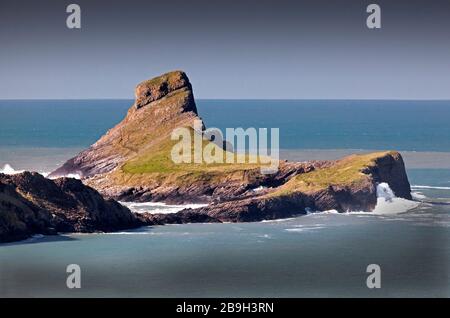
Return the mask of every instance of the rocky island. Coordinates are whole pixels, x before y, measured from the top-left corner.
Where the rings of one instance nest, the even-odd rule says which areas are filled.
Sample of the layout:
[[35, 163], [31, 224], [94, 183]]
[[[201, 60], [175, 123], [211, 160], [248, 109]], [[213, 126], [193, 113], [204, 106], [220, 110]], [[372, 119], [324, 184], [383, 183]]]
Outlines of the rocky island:
[[[335, 209], [340, 212], [351, 211], [373, 211], [377, 202], [376, 188], [379, 183], [387, 183], [396, 196], [411, 200], [410, 187], [402, 157], [398, 152], [390, 151], [351, 156], [335, 161], [290, 162], [280, 161], [278, 170], [271, 174], [261, 174], [259, 163], [208, 164], [184, 163], [175, 165], [170, 156], [174, 142], [171, 138], [172, 131], [179, 127], [189, 127], [193, 134], [198, 133], [192, 125], [194, 120], [200, 120], [190, 82], [183, 71], [174, 71], [139, 84], [135, 91], [136, 98], [125, 118], [90, 147], [68, 161], [48, 176], [56, 180], [49, 180], [35, 174], [26, 173], [15, 176], [0, 175], [0, 241], [19, 239], [34, 233], [51, 234], [57, 232], [109, 231], [145, 225], [198, 222], [244, 222], [283, 218], [304, 214], [307, 210], [320, 211]], [[208, 206], [196, 209], [187, 209], [171, 214], [134, 214], [114, 200], [129, 201], [178, 203], [204, 203]], [[83, 182], [62, 177], [69, 174], [78, 174]], [[216, 150], [225, 154], [228, 150], [217, 143]], [[204, 140], [205, 144], [214, 142], [210, 140]], [[37, 182], [43, 186], [34, 186]]]

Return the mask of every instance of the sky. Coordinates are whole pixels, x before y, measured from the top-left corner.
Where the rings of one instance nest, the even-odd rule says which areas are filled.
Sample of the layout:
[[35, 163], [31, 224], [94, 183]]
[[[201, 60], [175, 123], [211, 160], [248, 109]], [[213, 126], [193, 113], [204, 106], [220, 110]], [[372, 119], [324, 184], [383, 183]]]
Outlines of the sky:
[[[133, 98], [135, 86], [141, 81], [175, 69], [184, 70], [190, 78], [197, 98], [230, 99], [450, 99], [450, 0], [311, 0], [307, 1], [267, 0], [186, 0], [154, 1], [131, 0], [125, 1], [107, 0], [0, 0], [0, 99], [74, 99], [97, 98]], [[381, 6], [381, 29], [369, 29], [366, 25], [366, 6], [375, 2]], [[81, 29], [68, 29], [66, 25], [66, 8], [71, 2], [81, 6]]]

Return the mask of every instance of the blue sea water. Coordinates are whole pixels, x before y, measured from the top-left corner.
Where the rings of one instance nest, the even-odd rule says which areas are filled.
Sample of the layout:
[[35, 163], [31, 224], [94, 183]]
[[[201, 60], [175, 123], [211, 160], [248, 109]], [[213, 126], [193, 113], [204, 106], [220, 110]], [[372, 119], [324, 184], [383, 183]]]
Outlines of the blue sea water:
[[[222, 129], [240, 127], [280, 128], [280, 148], [291, 149], [391, 149], [417, 151], [443, 151], [450, 152], [450, 101], [403, 101], [327, 100], [197, 100], [198, 112], [208, 127], [217, 127]], [[54, 147], [86, 147], [93, 143], [106, 131], [122, 119], [133, 102], [132, 100], [40, 100], [36, 101], [20, 100], [0, 100], [0, 147], [13, 146]]]
[[[450, 146], [450, 101], [287, 101], [257, 100], [198, 100], [197, 104], [200, 114], [208, 127], [280, 127], [280, 144], [291, 158], [316, 159], [322, 156], [337, 157], [349, 152], [376, 149], [398, 149], [405, 154], [408, 175], [414, 192], [413, 208], [381, 213], [358, 212], [343, 214], [324, 212], [280, 221], [238, 224], [193, 224], [147, 227], [131, 231], [107, 234], [70, 234], [54, 237], [37, 237], [21, 242], [0, 245], [0, 297], [72, 296], [177, 297], [298, 297], [345, 297], [423, 297], [450, 296], [450, 168], [449, 160]], [[0, 171], [6, 163], [17, 169], [49, 171], [95, 141], [108, 129], [123, 118], [132, 101], [121, 100], [43, 101], [0, 101]], [[82, 289], [70, 291], [66, 286], [66, 265], [80, 264], [82, 271]], [[374, 290], [366, 287], [367, 264], [380, 264], [382, 271], [382, 288]], [[395, 201], [401, 207], [412, 202]], [[156, 210], [162, 207], [148, 207]]]

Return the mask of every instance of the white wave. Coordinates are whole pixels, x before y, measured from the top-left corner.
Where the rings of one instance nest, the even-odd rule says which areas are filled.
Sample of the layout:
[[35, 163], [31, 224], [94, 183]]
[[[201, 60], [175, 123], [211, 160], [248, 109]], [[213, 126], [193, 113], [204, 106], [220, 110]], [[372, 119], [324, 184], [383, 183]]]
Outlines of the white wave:
[[[81, 178], [82, 177], [78, 174], [67, 174], [67, 175], [51, 177], [48, 179], [52, 179], [52, 180], [63, 177], [70, 178], [72, 178], [80, 180]], [[40, 173], [43, 175], [43, 176], [47, 178], [50, 173], [49, 172]]]
[[99, 234], [108, 235], [152, 235], [152, 233], [150, 232], [104, 232], [106, 233], [101, 233]]
[[387, 183], [380, 183], [379, 185], [378, 183], [376, 190], [377, 198], [383, 198], [386, 200], [384, 201], [389, 201], [395, 198], [396, 198], [395, 194]]
[[316, 230], [326, 228], [323, 226], [298, 226], [294, 228], [290, 228], [284, 230], [286, 231], [291, 232], [303, 232]]
[[78, 179], [81, 179], [81, 176], [78, 174], [68, 174], [63, 177]]
[[391, 214], [395, 214], [402, 213], [417, 207], [420, 203], [418, 202], [396, 197], [394, 193], [391, 189], [387, 183], [380, 183], [377, 187], [377, 204], [375, 208], [371, 213], [380, 215]]
[[[25, 170], [17, 170], [15, 169], [8, 163], [4, 165], [2, 169], [0, 169], [0, 173], [12, 175], [21, 173], [27, 171]], [[63, 177], [81, 179], [80, 175], [76, 174], [69, 174]], [[51, 172], [42, 171], [38, 171], [38, 173], [42, 175], [46, 178], [47, 178], [50, 173]], [[49, 178], [52, 179], [57, 179], [55, 178]]]
[[[13, 175], [21, 173], [25, 171], [26, 170], [17, 170], [13, 168], [10, 164], [5, 164], [1, 170], [0, 168], [0, 173], [6, 174], [9, 175]], [[81, 179], [80, 175], [76, 174], [70, 174], [63, 176], [65, 177], [79, 179]], [[37, 171], [46, 178], [47, 178], [50, 173], [51, 172], [47, 172]], [[56, 179], [56, 177], [53, 177], [49, 179]]]
[[306, 208], [305, 211], [306, 211], [306, 215], [305, 216], [317, 217], [321, 217], [332, 214], [337, 214], [342, 215], [346, 213], [341, 213], [336, 210], [335, 210], [315, 211], [309, 208]]
[[281, 219], [276, 219], [266, 220], [262, 220], [261, 223], [265, 223], [280, 222], [290, 221], [296, 219], [294, 218], [285, 218]]
[[206, 204], [196, 204], [174, 205], [170, 205], [160, 202], [143, 202], [145, 203], [137, 202], [119, 202], [123, 205], [127, 207], [132, 211], [138, 213], [150, 213], [157, 214], [155, 213], [168, 214], [175, 213], [187, 208], [191, 208], [193, 209], [203, 207], [208, 205]]
[[12, 175], [20, 173], [21, 173], [25, 170], [15, 170], [11, 165], [7, 164], [6, 163], [2, 169], [0, 169], [0, 173], [6, 174], [8, 175]]
[[390, 187], [387, 183], [381, 183], [377, 185], [377, 203], [374, 210], [370, 212], [364, 211], [350, 211], [341, 213], [336, 210], [318, 211], [313, 211], [310, 209], [306, 208], [307, 215], [315, 216], [316, 215], [325, 215], [329, 214], [338, 215], [385, 215], [403, 213], [416, 207], [420, 205], [420, 202], [414, 201], [396, 197], [394, 193]]
[[414, 200], [419, 200], [419, 201], [428, 198], [420, 192], [411, 192], [411, 196], [412, 196]]
[[450, 190], [450, 187], [435, 186], [419, 185], [412, 185], [411, 188], [414, 189], [431, 189], [446, 190]]

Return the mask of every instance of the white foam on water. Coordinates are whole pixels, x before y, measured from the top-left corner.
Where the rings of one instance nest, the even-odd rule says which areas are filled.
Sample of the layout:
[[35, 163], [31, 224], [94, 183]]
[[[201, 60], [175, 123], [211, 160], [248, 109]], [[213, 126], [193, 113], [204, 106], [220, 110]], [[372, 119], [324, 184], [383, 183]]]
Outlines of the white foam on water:
[[290, 232], [305, 232], [310, 231], [317, 230], [325, 228], [324, 226], [298, 226], [294, 228], [289, 228], [285, 229], [285, 231]]
[[411, 188], [414, 189], [429, 189], [446, 190], [450, 190], [450, 187], [435, 186], [419, 185], [412, 185]]
[[375, 208], [371, 213], [380, 215], [391, 214], [395, 214], [402, 213], [417, 207], [420, 203], [418, 202], [396, 197], [394, 193], [391, 189], [387, 183], [380, 183], [377, 187], [377, 204]]
[[394, 193], [390, 187], [387, 183], [381, 183], [377, 185], [377, 202], [376, 206], [374, 210], [370, 212], [366, 211], [350, 211], [341, 213], [336, 210], [318, 211], [313, 211], [310, 209], [306, 209], [307, 215], [313, 216], [316, 215], [325, 215], [329, 214], [338, 215], [387, 215], [403, 213], [415, 208], [422, 203], [405, 199], [396, 197]]
[[262, 220], [261, 223], [266, 223], [279, 222], [283, 222], [288, 221], [296, 219], [294, 217], [292, 218], [288, 218], [278, 219], [266, 220]]
[[193, 209], [207, 206], [207, 204], [195, 204], [175, 205], [171, 205], [160, 202], [118, 202], [127, 207], [132, 211], [138, 213], [150, 213], [157, 214], [155, 213], [167, 214], [176, 213], [184, 209], [191, 208]]
[[[55, 179], [63, 177], [70, 178], [72, 178], [80, 180], [81, 178], [82, 177], [78, 174], [67, 174], [67, 175], [52, 177], [48, 178], [53, 180]], [[49, 172], [40, 173], [43, 175], [43, 176], [47, 178], [50, 173]]]
[[109, 235], [154, 235], [150, 232], [105, 232], [100, 234]]
[[[17, 170], [13, 168], [10, 164], [6, 164], [0, 169], [0, 173], [2, 173], [8, 175], [13, 175], [21, 173], [27, 170]], [[80, 179], [80, 176], [77, 174], [69, 174], [65, 176], [64, 177], [79, 179]], [[51, 172], [46, 172], [38, 171], [38, 173], [39, 173], [46, 178], [47, 178], [50, 173]], [[56, 179], [54, 178], [49, 178], [52, 179]]]
[[411, 195], [414, 200], [419, 200], [419, 201], [428, 198], [420, 192], [411, 192]]
[[0, 169], [0, 173], [6, 174], [8, 175], [12, 175], [16, 174], [21, 173], [24, 171], [22, 170], [15, 170], [11, 165], [7, 164], [6, 163], [2, 169]]

